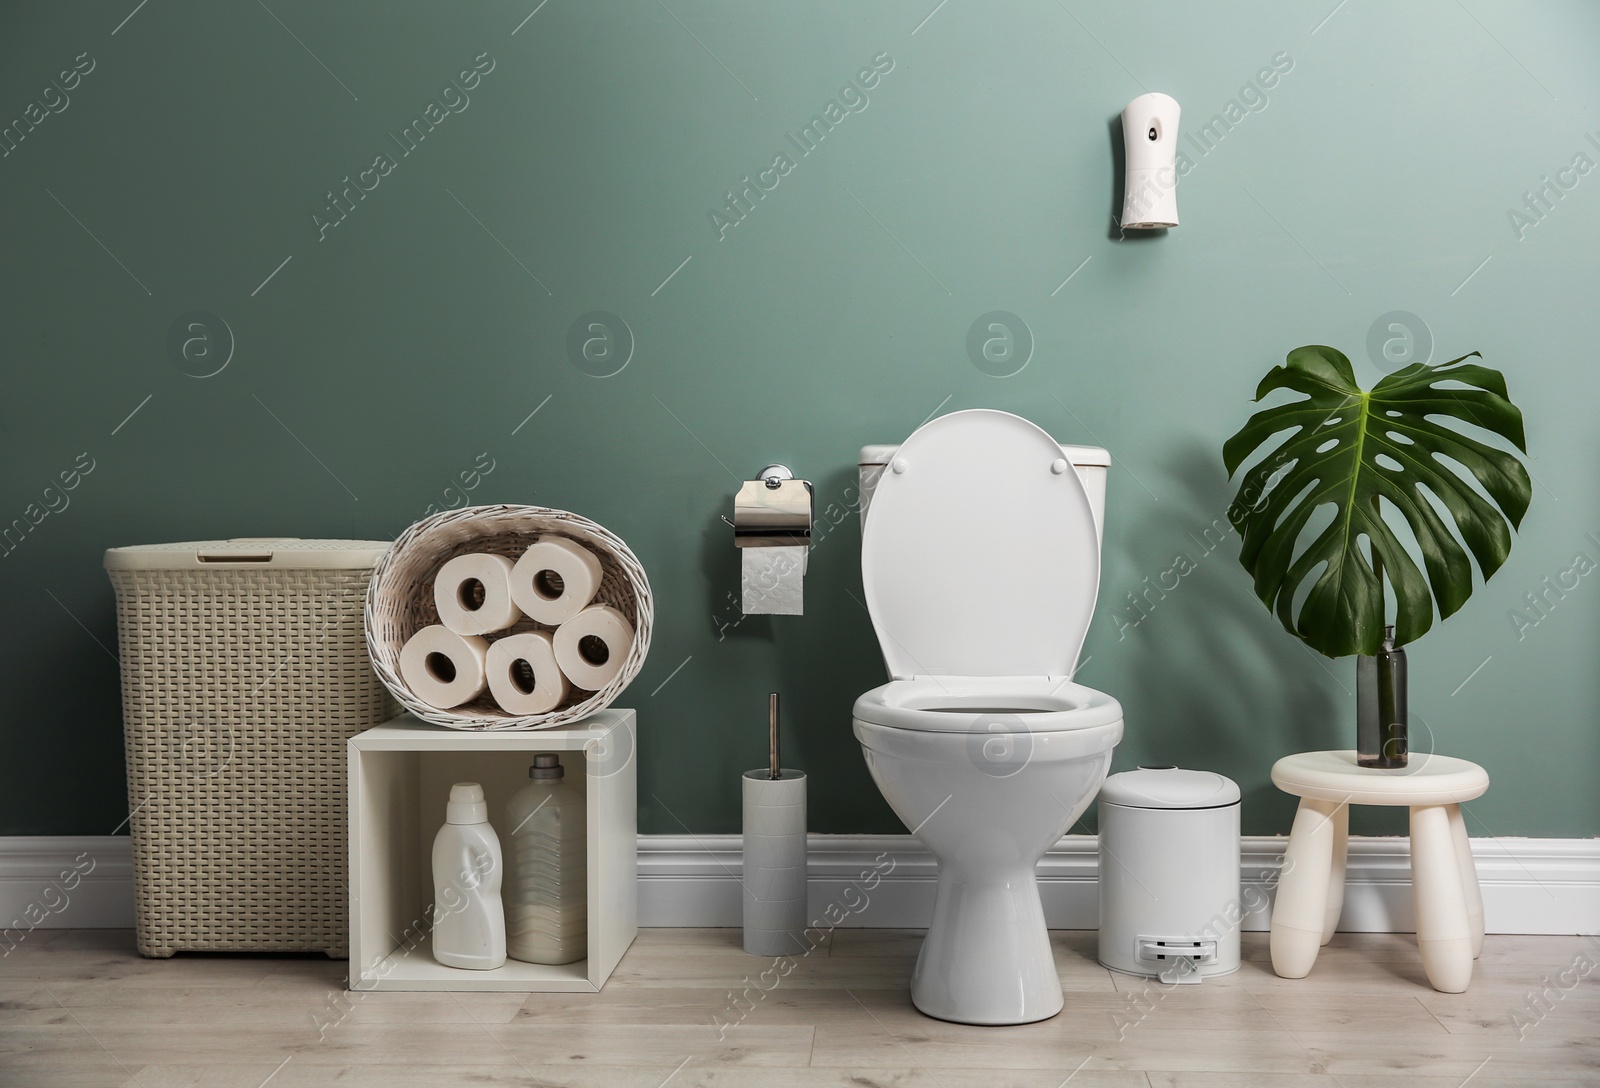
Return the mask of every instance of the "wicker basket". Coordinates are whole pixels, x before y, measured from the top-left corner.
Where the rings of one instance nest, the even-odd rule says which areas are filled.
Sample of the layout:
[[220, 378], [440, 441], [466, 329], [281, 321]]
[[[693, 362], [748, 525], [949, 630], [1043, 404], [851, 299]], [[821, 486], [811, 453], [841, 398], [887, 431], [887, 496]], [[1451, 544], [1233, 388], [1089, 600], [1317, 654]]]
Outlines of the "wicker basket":
[[[490, 505], [449, 511], [426, 518], [404, 531], [373, 572], [366, 608], [366, 642], [376, 674], [405, 708], [422, 720], [455, 729], [474, 730], [540, 729], [568, 724], [609, 706], [638, 674], [648, 652], [653, 620], [652, 592], [641, 564], [623, 541], [598, 524], [574, 513], [536, 506]], [[399, 656], [404, 643], [425, 626], [440, 623], [433, 597], [433, 577], [446, 561], [469, 552], [490, 552], [515, 560], [542, 535], [549, 533], [569, 537], [590, 547], [600, 559], [604, 578], [594, 602], [610, 605], [630, 618], [636, 635], [620, 672], [603, 690], [593, 692], [573, 687], [567, 700], [555, 710], [541, 715], [512, 715], [499, 708], [486, 693], [476, 701], [450, 710], [437, 710], [414, 696], [399, 675]], [[524, 617], [506, 633], [555, 629]]]
[[138, 949], [145, 956], [167, 957], [178, 951], [319, 951], [337, 959], [347, 956], [346, 741], [395, 715], [396, 709], [369, 666], [363, 641], [362, 606], [370, 573], [387, 542], [274, 539], [185, 543], [110, 549], [104, 559], [117, 599]]

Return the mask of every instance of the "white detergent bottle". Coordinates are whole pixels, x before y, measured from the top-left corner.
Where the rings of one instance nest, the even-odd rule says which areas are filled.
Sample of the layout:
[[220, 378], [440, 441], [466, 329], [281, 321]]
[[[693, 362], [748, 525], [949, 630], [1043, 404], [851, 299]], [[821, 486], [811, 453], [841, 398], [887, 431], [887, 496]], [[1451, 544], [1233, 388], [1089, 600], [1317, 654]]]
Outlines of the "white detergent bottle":
[[555, 754], [539, 754], [529, 772], [530, 783], [515, 794], [507, 805], [505, 826], [510, 829], [507, 862], [506, 913], [508, 953], [513, 959], [540, 964], [564, 964], [584, 959], [587, 954], [587, 863], [586, 798], [583, 792], [563, 779], [564, 770]]
[[451, 788], [445, 821], [434, 840], [432, 863], [435, 891], [432, 939], [433, 957], [444, 966], [476, 970], [490, 970], [502, 966], [506, 959], [506, 928], [501, 896], [503, 865], [499, 839], [488, 821], [484, 791], [478, 783], [456, 783]]

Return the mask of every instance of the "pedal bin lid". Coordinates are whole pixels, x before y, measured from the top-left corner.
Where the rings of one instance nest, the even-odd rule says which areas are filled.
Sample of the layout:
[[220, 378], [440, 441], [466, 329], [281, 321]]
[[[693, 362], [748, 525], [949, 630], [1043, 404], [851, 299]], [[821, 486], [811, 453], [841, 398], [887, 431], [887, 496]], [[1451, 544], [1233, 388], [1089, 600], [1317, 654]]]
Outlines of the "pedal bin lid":
[[1105, 780], [1099, 795], [1100, 802], [1131, 808], [1154, 809], [1200, 809], [1225, 807], [1241, 803], [1241, 793], [1236, 783], [1224, 776], [1213, 772], [1181, 769], [1174, 766], [1142, 766], [1136, 769], [1112, 775]]

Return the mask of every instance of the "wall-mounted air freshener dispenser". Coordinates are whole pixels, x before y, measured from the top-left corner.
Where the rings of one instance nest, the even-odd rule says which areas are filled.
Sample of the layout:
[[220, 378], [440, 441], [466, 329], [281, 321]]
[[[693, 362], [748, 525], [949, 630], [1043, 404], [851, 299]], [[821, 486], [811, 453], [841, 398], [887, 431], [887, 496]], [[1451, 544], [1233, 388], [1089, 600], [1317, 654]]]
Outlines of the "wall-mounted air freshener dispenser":
[[1176, 227], [1179, 223], [1176, 199], [1177, 178], [1175, 160], [1180, 113], [1179, 104], [1170, 96], [1160, 93], [1147, 93], [1133, 100], [1123, 111], [1122, 118], [1125, 156], [1125, 187], [1120, 226], [1124, 229], [1154, 229]]

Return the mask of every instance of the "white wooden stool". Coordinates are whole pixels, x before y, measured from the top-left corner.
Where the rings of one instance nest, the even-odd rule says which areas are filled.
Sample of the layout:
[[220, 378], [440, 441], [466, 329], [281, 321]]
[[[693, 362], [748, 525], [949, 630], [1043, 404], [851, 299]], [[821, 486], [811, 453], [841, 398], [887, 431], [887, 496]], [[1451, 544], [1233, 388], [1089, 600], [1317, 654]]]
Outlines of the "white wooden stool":
[[1315, 963], [1320, 948], [1332, 938], [1342, 911], [1349, 804], [1408, 806], [1417, 937], [1424, 967], [1432, 987], [1442, 992], [1463, 993], [1470, 982], [1474, 960], [1482, 953], [1484, 912], [1476, 871], [1459, 803], [1480, 797], [1490, 785], [1485, 769], [1465, 759], [1413, 753], [1406, 768], [1385, 769], [1358, 767], [1355, 751], [1326, 751], [1290, 755], [1276, 762], [1270, 775], [1277, 788], [1301, 798], [1291, 832], [1271, 920], [1270, 950], [1275, 973], [1284, 978], [1304, 978]]

